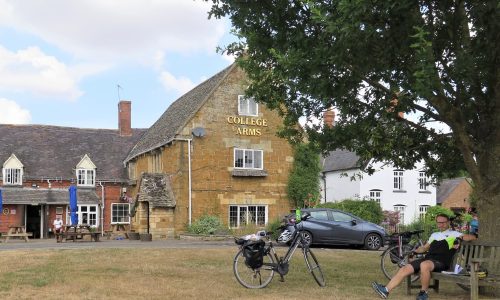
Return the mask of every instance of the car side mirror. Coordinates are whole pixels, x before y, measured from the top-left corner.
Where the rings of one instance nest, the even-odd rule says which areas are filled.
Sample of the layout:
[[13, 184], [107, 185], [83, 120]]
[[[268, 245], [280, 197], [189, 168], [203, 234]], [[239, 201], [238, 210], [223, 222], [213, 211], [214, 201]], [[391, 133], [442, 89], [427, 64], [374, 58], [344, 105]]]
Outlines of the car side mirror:
[[353, 226], [356, 225], [357, 225], [357, 220], [353, 219], [352, 220], [351, 222]]
[[310, 213], [308, 212], [304, 212], [301, 217], [302, 220], [306, 220], [311, 217]]

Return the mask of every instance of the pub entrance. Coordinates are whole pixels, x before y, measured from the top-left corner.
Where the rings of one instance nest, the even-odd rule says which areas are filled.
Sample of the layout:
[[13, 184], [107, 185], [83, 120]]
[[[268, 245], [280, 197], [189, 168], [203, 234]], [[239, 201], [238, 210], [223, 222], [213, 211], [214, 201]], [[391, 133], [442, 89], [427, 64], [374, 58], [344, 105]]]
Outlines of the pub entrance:
[[38, 205], [26, 205], [26, 232], [30, 232], [33, 233], [33, 238], [35, 238], [39, 239], [40, 237], [41, 227], [40, 229], [41, 224], [41, 220], [42, 206]]

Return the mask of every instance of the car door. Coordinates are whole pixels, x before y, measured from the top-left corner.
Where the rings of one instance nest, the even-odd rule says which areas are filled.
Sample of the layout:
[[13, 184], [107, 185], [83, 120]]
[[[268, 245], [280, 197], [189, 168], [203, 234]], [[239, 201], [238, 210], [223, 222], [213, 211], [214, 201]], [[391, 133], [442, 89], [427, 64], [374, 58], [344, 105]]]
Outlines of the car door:
[[304, 228], [312, 233], [313, 237], [314, 243], [326, 244], [331, 242], [331, 224], [329, 215], [327, 210], [313, 210], [307, 212], [312, 216], [305, 223]]
[[332, 241], [338, 244], [357, 244], [362, 243], [363, 233], [363, 227], [361, 223], [357, 221], [357, 219], [350, 215], [339, 211], [331, 211], [331, 215], [333, 220], [331, 221], [332, 225]]

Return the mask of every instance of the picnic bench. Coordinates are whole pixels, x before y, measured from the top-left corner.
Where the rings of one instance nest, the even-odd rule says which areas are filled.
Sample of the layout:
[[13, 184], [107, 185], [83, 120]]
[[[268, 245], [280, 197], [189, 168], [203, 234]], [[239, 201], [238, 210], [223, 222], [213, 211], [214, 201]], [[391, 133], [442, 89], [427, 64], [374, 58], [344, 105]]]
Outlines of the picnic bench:
[[[453, 259], [451, 266], [453, 268], [458, 265], [469, 272], [457, 274], [450, 274], [439, 272], [431, 272], [431, 283], [429, 287], [434, 289], [438, 294], [440, 281], [447, 281], [455, 283], [466, 290], [470, 290], [470, 299], [474, 300], [478, 300], [479, 287], [500, 287], [500, 274], [492, 273], [500, 258], [500, 243], [496, 242], [491, 242], [487, 243], [477, 240], [468, 242], [462, 242]], [[420, 284], [412, 284], [410, 276], [407, 279], [407, 294], [410, 294], [412, 288], [420, 288]], [[479, 276], [485, 269], [487, 272], [486, 276]]]
[[27, 238], [33, 236], [33, 233], [29, 232], [26, 232], [25, 226], [17, 225], [8, 225], [9, 229], [7, 233], [6, 234], [2, 234], [2, 238], [4, 238], [4, 241], [7, 242], [9, 241], [11, 237], [18, 237], [24, 239], [26, 243], [30, 240]]
[[63, 226], [64, 230], [60, 233], [56, 233], [56, 239], [60, 239], [59, 238], [63, 241], [67, 242], [67, 240], [71, 240], [74, 242], [77, 240], [83, 240], [85, 236], [90, 236], [90, 241], [100, 242], [99, 241], [99, 239], [100, 233], [95, 231], [91, 231], [90, 226], [82, 225], [80, 226]]

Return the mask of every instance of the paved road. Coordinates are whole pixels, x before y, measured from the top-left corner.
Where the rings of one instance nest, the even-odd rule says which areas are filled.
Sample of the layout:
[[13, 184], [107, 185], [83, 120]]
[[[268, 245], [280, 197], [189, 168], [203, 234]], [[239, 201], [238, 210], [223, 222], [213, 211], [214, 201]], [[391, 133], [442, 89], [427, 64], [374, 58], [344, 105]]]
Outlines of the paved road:
[[182, 240], [175, 239], [169, 240], [143, 242], [139, 240], [130, 240], [126, 239], [122, 240], [108, 240], [104, 239], [99, 242], [81, 241], [70, 241], [62, 243], [56, 243], [56, 239], [30, 239], [29, 242], [20, 241], [16, 240], [12, 240], [6, 243], [1, 241], [0, 246], [0, 251], [11, 250], [47, 249], [83, 249], [106, 248], [209, 248], [232, 247], [236, 248], [233, 240], [215, 241]]

